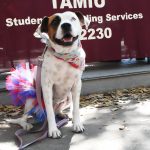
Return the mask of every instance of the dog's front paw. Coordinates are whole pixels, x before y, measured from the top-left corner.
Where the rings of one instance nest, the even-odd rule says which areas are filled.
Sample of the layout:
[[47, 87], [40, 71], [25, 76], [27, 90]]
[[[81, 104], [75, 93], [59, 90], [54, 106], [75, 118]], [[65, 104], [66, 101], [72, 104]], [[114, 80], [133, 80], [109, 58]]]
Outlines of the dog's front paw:
[[6, 119], [4, 120], [8, 123], [15, 124], [17, 124], [21, 126], [22, 126], [23, 129], [27, 131], [28, 131], [33, 128], [33, 125], [32, 124], [27, 122], [24, 118], [20, 118], [16, 119]]
[[77, 133], [81, 133], [84, 132], [85, 128], [84, 128], [83, 124], [79, 123], [74, 123], [73, 126], [73, 132]]
[[29, 123], [25, 122], [21, 122], [20, 124], [23, 128], [24, 130], [28, 131], [32, 129], [33, 127], [33, 125]]
[[61, 133], [59, 129], [56, 127], [57, 128], [49, 129], [48, 136], [48, 137], [55, 138], [60, 138], [61, 137]]

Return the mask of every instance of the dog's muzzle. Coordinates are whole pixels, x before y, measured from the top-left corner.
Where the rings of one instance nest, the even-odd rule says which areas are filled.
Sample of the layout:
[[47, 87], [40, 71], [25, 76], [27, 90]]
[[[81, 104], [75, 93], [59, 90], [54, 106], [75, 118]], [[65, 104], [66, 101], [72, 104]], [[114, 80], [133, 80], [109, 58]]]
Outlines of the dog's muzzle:
[[62, 31], [64, 36], [62, 37], [64, 38], [60, 39], [54, 38], [56, 43], [59, 45], [66, 46], [71, 46], [78, 38], [78, 34], [76, 37], [72, 37], [74, 36], [70, 33], [72, 32], [71, 24], [67, 23], [63, 23], [61, 26]]
[[60, 39], [54, 38], [56, 43], [59, 45], [66, 46], [70, 46], [78, 39], [78, 35], [75, 37], [73, 37], [70, 33], [66, 33], [63, 37], [64, 38]]

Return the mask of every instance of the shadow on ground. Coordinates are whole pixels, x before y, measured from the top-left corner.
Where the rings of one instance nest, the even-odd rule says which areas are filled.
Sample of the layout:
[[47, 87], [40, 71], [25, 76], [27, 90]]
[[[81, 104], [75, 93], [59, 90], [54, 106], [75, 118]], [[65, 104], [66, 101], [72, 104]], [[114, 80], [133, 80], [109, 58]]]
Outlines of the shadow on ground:
[[[25, 149], [28, 150], [68, 150], [108, 150], [150, 150], [150, 141], [149, 143], [150, 135], [150, 128], [149, 130], [150, 122], [150, 101], [146, 101], [139, 103], [128, 103], [127, 105], [123, 105], [120, 109], [108, 108], [100, 108], [98, 109], [89, 107], [81, 109], [81, 117], [85, 125], [86, 131], [82, 134], [73, 134], [70, 123], [61, 129], [63, 136], [61, 139], [57, 139], [55, 140], [48, 138]], [[18, 150], [16, 139], [15, 141], [14, 133], [18, 128], [17, 126], [13, 125], [10, 126], [1, 124], [0, 129], [0, 150], [7, 150], [5, 149], [13, 150]], [[28, 140], [29, 142], [36, 135], [30, 135], [24, 138]]]

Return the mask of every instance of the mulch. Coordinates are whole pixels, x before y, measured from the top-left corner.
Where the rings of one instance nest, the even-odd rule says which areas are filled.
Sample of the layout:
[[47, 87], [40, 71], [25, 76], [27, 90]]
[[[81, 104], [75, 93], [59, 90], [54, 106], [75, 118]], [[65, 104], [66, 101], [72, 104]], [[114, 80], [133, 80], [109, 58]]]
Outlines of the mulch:
[[[85, 96], [81, 96], [80, 101], [80, 106], [81, 108], [89, 106], [94, 108], [111, 107], [109, 106], [116, 107], [121, 107], [121, 104], [127, 103], [127, 102], [132, 100], [133, 102], [138, 103], [143, 102], [141, 101], [146, 101], [150, 99], [150, 87], [137, 87], [135, 88], [125, 89], [121, 89], [105, 92], [101, 92], [93, 94], [92, 94]], [[17, 117], [22, 115], [23, 113], [23, 109], [22, 107], [18, 107], [11, 105], [0, 105], [0, 118], [13, 118], [17, 116]]]

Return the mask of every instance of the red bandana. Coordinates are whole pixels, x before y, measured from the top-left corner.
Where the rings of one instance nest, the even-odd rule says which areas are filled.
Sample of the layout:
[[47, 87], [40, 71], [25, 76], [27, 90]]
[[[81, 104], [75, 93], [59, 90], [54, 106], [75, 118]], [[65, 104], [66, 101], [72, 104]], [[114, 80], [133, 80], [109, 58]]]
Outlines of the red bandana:
[[59, 53], [56, 52], [53, 48], [49, 48], [50, 52], [58, 59], [65, 61], [71, 65], [73, 67], [77, 69], [79, 69], [84, 70], [85, 68], [85, 58], [81, 57], [81, 55], [80, 51], [73, 51], [70, 53], [63, 54]]

